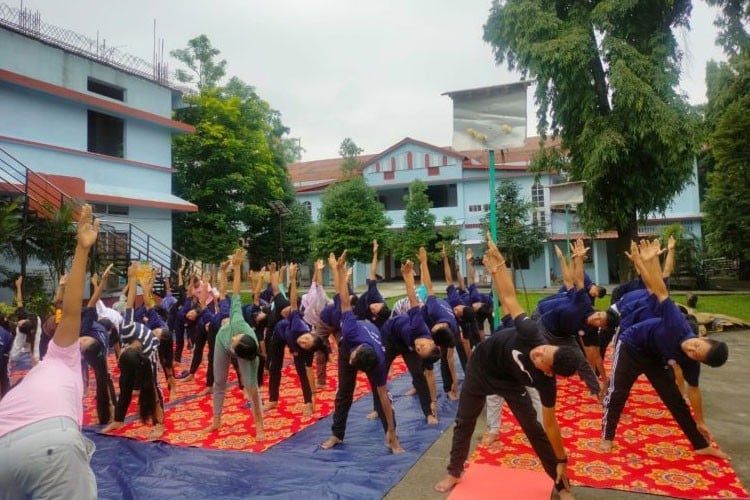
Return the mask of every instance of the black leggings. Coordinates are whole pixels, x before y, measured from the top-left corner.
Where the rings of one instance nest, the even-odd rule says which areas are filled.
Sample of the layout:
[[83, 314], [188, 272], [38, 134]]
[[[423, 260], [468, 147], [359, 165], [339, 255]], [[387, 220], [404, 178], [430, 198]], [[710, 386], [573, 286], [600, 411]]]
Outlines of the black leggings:
[[[194, 375], [197, 371], [201, 364], [203, 359], [203, 352], [208, 339], [208, 335], [204, 325], [194, 327], [195, 332], [193, 350], [191, 364], [189, 369], [189, 373]], [[210, 362], [209, 372], [212, 372], [212, 356], [213, 352], [211, 351], [209, 355], [209, 364]]]
[[90, 348], [84, 351], [83, 355], [86, 362], [94, 371], [96, 387], [96, 404], [98, 421], [100, 425], [107, 424], [111, 419], [110, 406], [115, 404], [116, 398], [114, 384], [108, 371], [106, 352], [104, 348], [99, 342], [95, 342]]

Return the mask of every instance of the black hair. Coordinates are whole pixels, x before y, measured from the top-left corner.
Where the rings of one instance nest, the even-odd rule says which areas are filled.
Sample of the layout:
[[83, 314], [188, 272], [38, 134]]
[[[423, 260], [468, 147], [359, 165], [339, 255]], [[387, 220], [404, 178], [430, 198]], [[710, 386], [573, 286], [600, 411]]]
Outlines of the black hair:
[[438, 346], [436, 345], [426, 357], [422, 358], [425, 362], [430, 363], [435, 363], [440, 360], [440, 350]]
[[434, 341], [438, 346], [443, 347], [455, 347], [455, 340], [452, 332], [449, 327], [445, 326], [440, 328], [436, 330], [432, 333]]
[[699, 324], [696, 317], [692, 314], [687, 314], [686, 317], [687, 322], [689, 325], [692, 332], [697, 336], [699, 336]]
[[560, 346], [555, 352], [553, 356], [552, 370], [556, 374], [565, 377], [570, 377], [577, 371], [582, 355], [579, 349], [569, 346]]
[[322, 352], [326, 354], [330, 354], [331, 352], [330, 342], [328, 341], [327, 337], [325, 338], [319, 335], [313, 334], [313, 345], [311, 349], [313, 351], [318, 351]]
[[351, 362], [351, 366], [358, 370], [369, 372], [377, 367], [377, 357], [372, 347], [363, 343]]
[[728, 360], [728, 345], [724, 342], [706, 338], [706, 340], [711, 346], [703, 362], [712, 367], [720, 367]]
[[149, 357], [144, 354], [141, 347], [131, 347], [123, 350], [118, 361], [118, 365], [120, 369], [120, 382], [121, 386], [128, 384], [133, 388], [139, 390], [139, 415], [142, 422], [147, 423], [156, 423], [156, 412], [158, 397], [156, 390], [155, 374]]
[[8, 317], [3, 313], [0, 312], [0, 327], [1, 327], [5, 329], [10, 333], [12, 329], [10, 325]]
[[236, 357], [252, 361], [257, 357], [258, 353], [258, 346], [251, 336], [247, 335], [243, 335], [240, 339], [237, 345], [234, 350]]
[[475, 315], [477, 320], [478, 325], [483, 327], [486, 320], [490, 323], [490, 328], [492, 328], [493, 311], [491, 305], [486, 303], [481, 303], [480, 307], [475, 311]]
[[607, 295], [607, 291], [606, 288], [603, 287], [598, 285], [594, 285], [597, 286], [597, 290], [598, 288], [597, 296], [599, 299], [603, 298]]
[[606, 314], [606, 326], [613, 329], [618, 326], [620, 322], [620, 318], [618, 314], [614, 311], [608, 308], [605, 312]]
[[372, 322], [380, 329], [390, 317], [390, 310], [387, 305], [383, 302], [383, 306], [375, 316]]

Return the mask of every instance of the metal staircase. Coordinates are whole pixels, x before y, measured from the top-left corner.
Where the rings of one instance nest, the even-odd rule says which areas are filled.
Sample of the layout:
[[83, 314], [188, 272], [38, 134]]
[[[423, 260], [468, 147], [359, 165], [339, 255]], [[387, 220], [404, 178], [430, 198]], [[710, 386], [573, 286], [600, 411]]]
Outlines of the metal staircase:
[[[100, 219], [100, 234], [95, 248], [93, 261], [112, 262], [118, 273], [125, 273], [130, 261], [149, 261], [157, 270], [157, 281], [154, 288], [156, 293], [162, 284], [158, 278], [175, 275], [182, 259], [190, 265], [192, 262], [133, 223], [125, 221], [109, 221]], [[71, 206], [76, 217], [84, 201], [70, 196], [43, 174], [36, 173], [0, 146], [0, 193], [14, 197], [22, 197], [24, 221], [31, 216], [49, 218], [63, 205]], [[21, 272], [25, 273], [25, 257], [21, 256]]]

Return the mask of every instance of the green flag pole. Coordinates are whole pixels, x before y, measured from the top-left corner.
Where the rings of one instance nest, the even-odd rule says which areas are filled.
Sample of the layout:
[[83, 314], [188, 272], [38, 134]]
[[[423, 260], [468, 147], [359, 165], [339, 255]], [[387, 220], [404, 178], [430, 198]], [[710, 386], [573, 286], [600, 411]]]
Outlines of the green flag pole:
[[[489, 179], [490, 201], [490, 233], [494, 242], [497, 243], [497, 217], [496, 194], [496, 189], [495, 184], [496, 180], [495, 163], [495, 153], [493, 149], [489, 149]], [[492, 288], [492, 279], [490, 287], [491, 286], [493, 301], [493, 315], [494, 319], [493, 324], [493, 329], [500, 324], [500, 310], [498, 300], [499, 298]]]

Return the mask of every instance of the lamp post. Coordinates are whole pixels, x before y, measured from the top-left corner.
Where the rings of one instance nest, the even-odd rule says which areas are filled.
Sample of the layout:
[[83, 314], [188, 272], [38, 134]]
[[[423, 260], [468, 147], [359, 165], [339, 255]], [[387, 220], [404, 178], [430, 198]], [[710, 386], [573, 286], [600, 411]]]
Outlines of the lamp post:
[[273, 200], [268, 202], [268, 204], [272, 209], [279, 217], [279, 248], [280, 262], [283, 263], [284, 261], [283, 234], [283, 219], [292, 215], [292, 213], [286, 205], [280, 200]]

